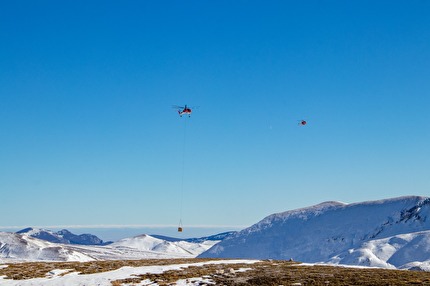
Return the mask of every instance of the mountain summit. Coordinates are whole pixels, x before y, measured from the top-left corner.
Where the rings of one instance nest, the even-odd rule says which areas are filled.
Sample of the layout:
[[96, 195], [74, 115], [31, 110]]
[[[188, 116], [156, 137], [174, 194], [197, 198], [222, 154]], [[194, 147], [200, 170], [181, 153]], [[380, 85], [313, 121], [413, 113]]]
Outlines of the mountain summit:
[[338, 202], [328, 202], [305, 208], [270, 215], [259, 222], [227, 238], [199, 256], [200, 257], [233, 258], [279, 259], [291, 259], [313, 263], [317, 262], [336, 263], [393, 268], [409, 268], [413, 267], [430, 268], [430, 218], [430, 197], [408, 196], [390, 199], [350, 204], [346, 204]]
[[54, 243], [72, 244], [83, 245], [106, 245], [112, 242], [105, 242], [96, 236], [91, 234], [84, 234], [76, 235], [65, 229], [55, 232], [50, 230], [34, 228], [29, 227], [16, 232], [19, 234], [24, 234], [29, 236], [47, 241]]

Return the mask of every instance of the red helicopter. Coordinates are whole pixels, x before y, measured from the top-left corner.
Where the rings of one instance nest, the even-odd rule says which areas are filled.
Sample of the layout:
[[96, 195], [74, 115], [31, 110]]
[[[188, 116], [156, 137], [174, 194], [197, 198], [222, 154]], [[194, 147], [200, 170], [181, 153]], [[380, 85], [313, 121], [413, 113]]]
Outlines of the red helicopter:
[[305, 120], [299, 120], [298, 125], [301, 126], [305, 126], [307, 123], [307, 121]]
[[179, 106], [175, 105], [172, 107], [178, 109], [178, 113], [180, 117], [185, 114], [189, 116], [187, 117], [190, 117], [192, 112], [192, 109], [186, 105], [182, 107], [183, 106]]

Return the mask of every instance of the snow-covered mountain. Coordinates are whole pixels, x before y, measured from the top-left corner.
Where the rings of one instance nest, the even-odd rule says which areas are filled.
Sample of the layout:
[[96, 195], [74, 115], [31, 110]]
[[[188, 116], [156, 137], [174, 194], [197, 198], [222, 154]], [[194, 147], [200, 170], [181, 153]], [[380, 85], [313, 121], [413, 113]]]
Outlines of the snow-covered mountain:
[[235, 235], [238, 232], [236, 231], [229, 231], [231, 232], [226, 232], [213, 235], [205, 237], [197, 238], [192, 238], [186, 239], [186, 241], [191, 242], [197, 243], [201, 242], [210, 241], [216, 241], [218, 242], [223, 240], [228, 237]]
[[409, 268], [413, 267], [430, 270], [430, 197], [409, 196], [391, 199], [350, 204], [346, 204], [338, 202], [327, 202], [314, 206], [271, 215], [256, 224], [229, 237], [202, 254], [198, 257], [277, 259], [291, 259], [310, 263], [320, 262], [393, 268]]
[[96, 236], [91, 234], [86, 234], [76, 235], [65, 229], [56, 232], [49, 230], [29, 227], [24, 229], [17, 232], [19, 234], [25, 234], [32, 237], [55, 243], [71, 244], [86, 245], [104, 245], [112, 242], [105, 242]]
[[25, 235], [14, 233], [0, 232], [0, 261], [5, 259], [12, 260], [16, 260], [35, 261], [39, 260], [58, 261], [90, 261], [94, 259], [80, 251], [78, 251], [67, 247], [66, 245], [56, 244]]
[[224, 239], [237, 233], [237, 231], [228, 231], [230, 232], [225, 232], [209, 236], [202, 237], [196, 238], [191, 238], [183, 239], [165, 236], [159, 235], [150, 235], [153, 237], [161, 239], [168, 241], [178, 241], [183, 240], [188, 242], [199, 243], [207, 241], [216, 241], [218, 242]]

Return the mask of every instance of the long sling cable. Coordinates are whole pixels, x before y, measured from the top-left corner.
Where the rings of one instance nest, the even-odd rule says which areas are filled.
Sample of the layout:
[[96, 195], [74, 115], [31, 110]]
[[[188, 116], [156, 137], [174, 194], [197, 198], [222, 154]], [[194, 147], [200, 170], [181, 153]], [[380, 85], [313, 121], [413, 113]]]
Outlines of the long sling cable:
[[182, 176], [181, 181], [180, 200], [180, 217], [178, 231], [181, 232], [182, 232], [182, 222], [183, 202], [184, 183], [185, 171], [185, 161], [186, 141], [186, 133], [187, 121], [187, 117], [185, 117], [184, 128], [184, 132], [182, 156]]

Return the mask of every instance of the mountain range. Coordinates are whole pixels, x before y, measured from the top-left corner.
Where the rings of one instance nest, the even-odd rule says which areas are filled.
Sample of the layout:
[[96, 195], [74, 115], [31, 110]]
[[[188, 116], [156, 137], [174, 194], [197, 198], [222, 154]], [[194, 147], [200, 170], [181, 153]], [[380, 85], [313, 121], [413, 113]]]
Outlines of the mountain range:
[[287, 260], [291, 259], [302, 262], [350, 265], [430, 271], [430, 197], [407, 196], [397, 198], [349, 204], [332, 201], [326, 202], [313, 206], [270, 215], [259, 222], [239, 232], [229, 232], [201, 238], [182, 239], [146, 234], [124, 239], [108, 244], [91, 235], [75, 235], [65, 230], [55, 233], [51, 231], [30, 228], [14, 233], [0, 232], [0, 261], [32, 261], [36, 260], [77, 261], [120, 259], [167, 258], [189, 258], [193, 257], [210, 258], [275, 259]]
[[106, 245], [88, 245], [64, 243], [56, 243], [33, 237], [28, 234], [43, 233], [37, 230], [33, 230], [25, 233], [18, 233], [0, 232], [0, 263], [26, 261], [78, 261], [82, 262], [96, 260], [120, 260], [141, 259], [192, 258], [207, 250], [220, 241], [211, 240], [196, 242], [189, 242], [181, 240], [175, 241], [169, 241], [153, 237], [149, 235], [141, 235], [129, 238], [122, 239], [116, 242]]

